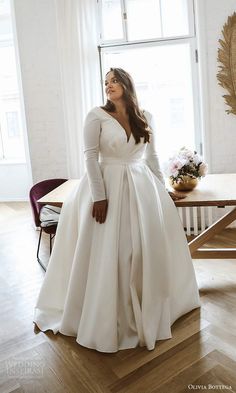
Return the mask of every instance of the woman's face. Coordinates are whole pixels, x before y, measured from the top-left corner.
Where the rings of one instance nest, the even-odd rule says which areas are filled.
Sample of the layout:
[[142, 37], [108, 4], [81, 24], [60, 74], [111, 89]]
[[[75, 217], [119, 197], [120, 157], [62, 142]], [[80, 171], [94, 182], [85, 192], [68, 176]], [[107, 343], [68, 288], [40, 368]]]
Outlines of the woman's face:
[[123, 95], [123, 88], [114, 75], [114, 74], [113, 70], [106, 75], [105, 86], [105, 90], [108, 100], [113, 101], [111, 102], [116, 102], [116, 101], [121, 99]]

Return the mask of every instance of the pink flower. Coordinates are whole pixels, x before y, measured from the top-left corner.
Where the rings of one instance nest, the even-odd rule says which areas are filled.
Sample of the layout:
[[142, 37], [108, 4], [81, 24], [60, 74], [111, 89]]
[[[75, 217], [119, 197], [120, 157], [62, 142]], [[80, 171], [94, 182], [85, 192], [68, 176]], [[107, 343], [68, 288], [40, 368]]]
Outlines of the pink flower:
[[170, 161], [169, 170], [169, 175], [174, 177], [178, 176], [178, 171], [186, 164], [186, 160], [181, 159], [177, 157], [177, 158], [174, 159]]
[[183, 176], [189, 176], [193, 178], [197, 178], [205, 176], [207, 172], [207, 165], [202, 161], [202, 157], [195, 152], [190, 150], [185, 147], [183, 147], [170, 158], [169, 161], [166, 173], [174, 182], [182, 181]]

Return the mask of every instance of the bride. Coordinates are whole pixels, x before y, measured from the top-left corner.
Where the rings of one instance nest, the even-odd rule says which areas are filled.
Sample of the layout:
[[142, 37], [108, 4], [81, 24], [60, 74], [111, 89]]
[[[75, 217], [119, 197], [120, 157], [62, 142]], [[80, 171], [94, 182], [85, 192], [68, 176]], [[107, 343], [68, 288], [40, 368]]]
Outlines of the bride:
[[199, 306], [199, 297], [194, 270], [183, 228], [173, 201], [175, 195], [166, 191], [155, 147], [155, 131], [150, 113], [143, 111], [139, 108], [133, 82], [129, 74], [122, 69], [114, 68], [107, 73], [105, 82], [107, 99], [105, 106], [92, 109], [87, 115], [84, 128], [84, 153], [87, 172], [81, 179], [78, 187], [65, 202], [61, 213], [53, 249], [44, 281], [36, 305], [34, 321], [42, 331], [50, 330], [74, 337], [80, 345], [104, 352], [113, 352], [138, 346], [146, 346], [148, 350], [154, 349], [156, 341], [171, 338], [171, 325], [182, 315]]

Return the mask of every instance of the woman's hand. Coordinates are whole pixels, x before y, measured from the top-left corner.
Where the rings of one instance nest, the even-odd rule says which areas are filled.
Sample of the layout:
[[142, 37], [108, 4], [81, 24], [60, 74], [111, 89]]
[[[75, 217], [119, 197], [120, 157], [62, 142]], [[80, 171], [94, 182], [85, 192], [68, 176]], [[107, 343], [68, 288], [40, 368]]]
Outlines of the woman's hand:
[[177, 192], [176, 191], [174, 192], [168, 191], [169, 194], [173, 201], [180, 200], [180, 199], [184, 199], [186, 196], [186, 194]]
[[105, 222], [107, 213], [108, 205], [108, 201], [106, 200], [100, 200], [102, 201], [98, 201], [94, 202], [93, 207], [92, 214], [93, 218], [95, 218], [97, 222], [101, 223], [100, 224]]

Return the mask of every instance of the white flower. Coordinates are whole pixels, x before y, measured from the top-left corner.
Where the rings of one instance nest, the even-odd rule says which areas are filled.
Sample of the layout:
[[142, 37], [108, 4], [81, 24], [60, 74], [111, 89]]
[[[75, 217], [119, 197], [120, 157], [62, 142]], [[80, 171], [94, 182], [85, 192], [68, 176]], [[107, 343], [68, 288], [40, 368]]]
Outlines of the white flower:
[[202, 177], [206, 175], [208, 167], [207, 164], [202, 162], [199, 167], [199, 175]]
[[193, 158], [194, 154], [193, 152], [187, 149], [184, 148], [180, 150], [179, 155], [183, 158], [187, 160], [189, 160]]
[[197, 165], [202, 162], [202, 160], [200, 156], [196, 153], [197, 154], [194, 154], [193, 158], [193, 162], [196, 166]]
[[191, 150], [183, 147], [170, 158], [167, 169], [167, 174], [173, 181], [177, 182], [181, 182], [184, 176], [189, 176], [193, 178], [198, 178], [206, 175], [207, 171], [207, 164], [204, 163], [201, 156], [197, 154], [197, 152]]

